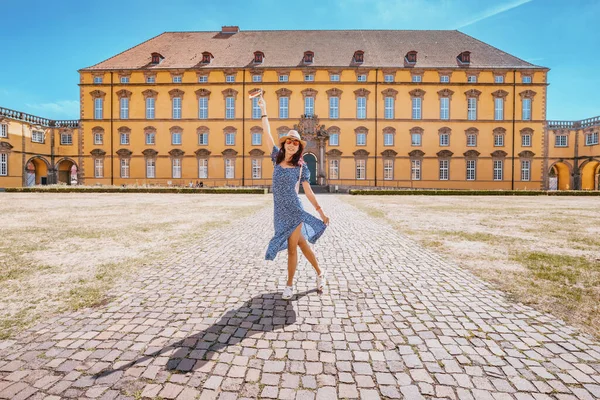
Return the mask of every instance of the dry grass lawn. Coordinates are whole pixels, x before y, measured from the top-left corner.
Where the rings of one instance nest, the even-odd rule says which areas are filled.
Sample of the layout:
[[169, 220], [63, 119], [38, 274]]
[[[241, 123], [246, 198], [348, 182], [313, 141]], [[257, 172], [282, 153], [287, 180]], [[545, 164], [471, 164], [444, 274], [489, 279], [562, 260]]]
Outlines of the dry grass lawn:
[[366, 211], [373, 216], [386, 219], [400, 232], [443, 255], [460, 266], [467, 268], [483, 279], [495, 283], [497, 287], [513, 295], [516, 300], [550, 313], [600, 338], [600, 211], [598, 198], [590, 197], [438, 196], [351, 196], [344, 198], [350, 203]]
[[233, 219], [243, 217], [270, 204], [272, 197], [263, 195], [199, 194], [170, 194], [0, 193], [0, 213], [3, 217], [0, 244], [0, 339], [7, 338], [44, 317], [63, 311], [97, 305], [106, 300], [106, 293], [119, 279], [124, 279], [138, 267], [150, 263], [200, 239], [209, 229], [229, 223]]

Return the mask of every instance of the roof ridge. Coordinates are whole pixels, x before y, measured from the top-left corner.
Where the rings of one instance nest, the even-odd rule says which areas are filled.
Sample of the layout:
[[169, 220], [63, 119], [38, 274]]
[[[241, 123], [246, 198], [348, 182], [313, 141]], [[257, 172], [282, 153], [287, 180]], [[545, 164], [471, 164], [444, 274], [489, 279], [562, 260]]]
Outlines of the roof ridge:
[[163, 35], [169, 32], [163, 32], [159, 34], [133, 46], [115, 55], [97, 63], [93, 65], [83, 68], [79, 69], [78, 72], [84, 70], [93, 68], [98, 65], [108, 61], [124, 53], [142, 45], [150, 41]]
[[[247, 32], [344, 32], [342, 31], [351, 32], [374, 31], [379, 32], [441, 32], [458, 31], [454, 29], [274, 29], [272, 30], [258, 29], [256, 30], [241, 30], [235, 34]], [[215, 30], [199, 31], [195, 31], [166, 31], [163, 33], [215, 33], [222, 32]], [[234, 35], [234, 33], [230, 34]]]

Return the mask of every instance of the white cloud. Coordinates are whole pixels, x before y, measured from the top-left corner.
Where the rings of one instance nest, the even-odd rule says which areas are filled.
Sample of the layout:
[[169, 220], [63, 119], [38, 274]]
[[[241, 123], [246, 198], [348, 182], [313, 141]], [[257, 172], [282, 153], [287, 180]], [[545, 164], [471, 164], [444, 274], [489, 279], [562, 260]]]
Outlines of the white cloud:
[[499, 5], [490, 9], [486, 10], [473, 19], [469, 21], [458, 26], [457, 29], [463, 28], [467, 26], [471, 25], [475, 23], [499, 14], [512, 9], [532, 1], [534, 0], [517, 0], [503, 5]]
[[[78, 119], [80, 114], [80, 105], [78, 101], [63, 100], [61, 101], [50, 103], [26, 104], [27, 107], [30, 108], [32, 113], [36, 110], [35, 112], [46, 118], [55, 118], [55, 120], [57, 116], [63, 116], [67, 118], [74, 119]], [[52, 117], [48, 115], [50, 113], [54, 115]]]

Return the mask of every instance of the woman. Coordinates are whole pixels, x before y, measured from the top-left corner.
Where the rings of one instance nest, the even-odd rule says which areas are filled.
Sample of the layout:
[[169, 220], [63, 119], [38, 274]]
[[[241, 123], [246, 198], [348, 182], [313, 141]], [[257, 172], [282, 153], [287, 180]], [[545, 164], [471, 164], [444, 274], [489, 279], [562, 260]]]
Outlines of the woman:
[[[272, 150], [271, 157], [274, 163], [273, 181], [274, 217], [275, 234], [269, 244], [265, 258], [272, 261], [280, 250], [288, 249], [288, 275], [287, 284], [282, 295], [282, 299], [290, 299], [293, 295], [293, 281], [297, 265], [297, 250], [299, 246], [304, 255], [314, 268], [317, 274], [316, 285], [319, 292], [323, 290], [326, 281], [324, 272], [319, 266], [316, 258], [308, 243], [314, 243], [323, 233], [330, 220], [319, 205], [309, 183], [310, 172], [302, 159], [302, 153], [306, 143], [295, 130], [291, 130], [284, 136], [279, 139], [279, 147], [275, 146], [271, 133], [266, 111], [266, 103], [261, 95], [258, 102], [262, 112], [262, 123], [267, 143]], [[319, 213], [322, 221], [304, 211], [302, 204], [298, 196], [296, 186], [301, 183], [307, 198]]]

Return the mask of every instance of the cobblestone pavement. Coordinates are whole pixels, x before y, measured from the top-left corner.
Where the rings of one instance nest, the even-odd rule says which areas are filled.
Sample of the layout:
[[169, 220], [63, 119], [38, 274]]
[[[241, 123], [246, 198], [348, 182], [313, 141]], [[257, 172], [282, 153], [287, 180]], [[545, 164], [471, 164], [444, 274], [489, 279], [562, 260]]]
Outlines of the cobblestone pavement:
[[478, 279], [332, 195], [320, 195], [319, 200], [334, 221], [315, 248], [322, 265], [328, 270], [329, 285], [321, 296], [314, 291], [315, 273], [302, 257], [297, 275], [296, 296], [291, 302], [282, 300], [279, 291], [285, 281], [286, 257], [281, 253], [274, 263], [262, 260], [272, 232], [272, 212], [270, 208], [207, 234], [206, 239], [156, 266], [142, 269], [136, 278], [113, 289], [111, 301], [102, 307], [57, 316], [35, 326], [12, 341], [0, 342], [0, 398], [22, 399], [95, 398], [231, 399], [246, 398], [315, 399], [357, 398], [537, 399], [600, 399], [600, 344], [552, 317], [511, 302]]

